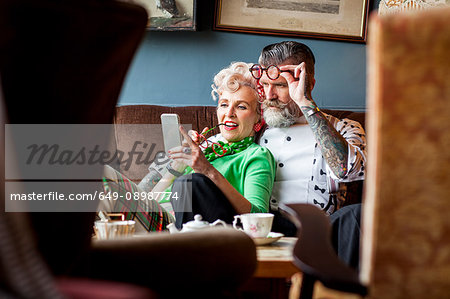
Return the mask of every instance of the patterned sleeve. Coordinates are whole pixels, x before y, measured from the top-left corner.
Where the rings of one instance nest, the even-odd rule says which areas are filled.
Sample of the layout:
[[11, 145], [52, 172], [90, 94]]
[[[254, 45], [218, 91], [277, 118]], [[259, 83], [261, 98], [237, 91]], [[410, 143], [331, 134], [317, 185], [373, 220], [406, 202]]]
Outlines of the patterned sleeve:
[[348, 143], [348, 163], [347, 167], [348, 171], [344, 178], [340, 179], [337, 178], [327, 165], [327, 171], [333, 179], [342, 182], [349, 182], [359, 180], [364, 180], [366, 167], [366, 139], [365, 132], [360, 123], [349, 119], [345, 119], [339, 120], [333, 117], [329, 120], [338, 132], [343, 136]]
[[147, 192], [150, 192], [153, 188], [161, 179], [167, 170], [166, 169], [167, 164], [172, 161], [170, 159], [166, 159], [163, 163], [159, 163], [153, 162], [148, 168], [149, 172], [148, 173], [141, 181], [138, 185], [141, 189]]

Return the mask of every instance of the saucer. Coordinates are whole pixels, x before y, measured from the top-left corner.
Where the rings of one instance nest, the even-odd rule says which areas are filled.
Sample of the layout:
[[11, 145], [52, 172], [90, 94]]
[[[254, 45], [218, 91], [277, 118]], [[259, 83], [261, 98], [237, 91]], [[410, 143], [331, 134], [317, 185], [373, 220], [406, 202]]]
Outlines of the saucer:
[[253, 238], [254, 243], [257, 245], [266, 245], [271, 244], [277, 241], [284, 236], [282, 233], [270, 232], [267, 237], [263, 238]]

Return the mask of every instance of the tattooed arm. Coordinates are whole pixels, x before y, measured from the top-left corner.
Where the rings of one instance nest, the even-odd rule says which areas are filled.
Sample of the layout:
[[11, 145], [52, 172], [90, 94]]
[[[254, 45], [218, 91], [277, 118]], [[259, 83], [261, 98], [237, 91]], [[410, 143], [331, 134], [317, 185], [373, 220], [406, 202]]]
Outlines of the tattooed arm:
[[306, 66], [304, 62], [297, 66], [289, 65], [280, 66], [280, 69], [293, 71], [293, 73], [283, 72], [281, 74], [286, 80], [289, 86], [289, 92], [290, 96], [300, 108], [311, 128], [323, 155], [329, 167], [338, 178], [342, 178], [347, 174], [348, 156], [348, 143], [336, 130], [327, 119], [319, 110], [316, 104], [311, 97], [311, 92], [314, 82], [307, 80], [313, 76], [307, 76]]
[[333, 173], [339, 178], [343, 178], [347, 174], [348, 156], [348, 143], [335, 129], [321, 112], [317, 110], [317, 106], [312, 106], [315, 105], [314, 101], [310, 100], [311, 104], [307, 106], [301, 106], [301, 109], [307, 120], [311, 128], [321, 150], [322, 154]]

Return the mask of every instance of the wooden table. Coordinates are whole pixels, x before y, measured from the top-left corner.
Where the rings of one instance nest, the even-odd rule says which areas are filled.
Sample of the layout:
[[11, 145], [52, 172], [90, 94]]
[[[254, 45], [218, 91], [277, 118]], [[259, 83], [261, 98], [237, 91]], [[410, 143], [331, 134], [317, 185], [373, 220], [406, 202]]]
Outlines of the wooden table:
[[293, 261], [292, 250], [298, 238], [284, 237], [276, 242], [269, 245], [257, 246], [257, 268], [252, 279], [243, 287], [242, 298], [288, 298], [290, 284], [290, 280], [293, 274], [300, 272], [298, 268], [296, 268], [292, 262]]
[[284, 237], [276, 242], [269, 245], [261, 246], [257, 246], [257, 258], [258, 262], [256, 271], [253, 277], [270, 278], [290, 278], [295, 273], [299, 272], [298, 268], [292, 263], [293, 260], [292, 251], [297, 239], [292, 237]]

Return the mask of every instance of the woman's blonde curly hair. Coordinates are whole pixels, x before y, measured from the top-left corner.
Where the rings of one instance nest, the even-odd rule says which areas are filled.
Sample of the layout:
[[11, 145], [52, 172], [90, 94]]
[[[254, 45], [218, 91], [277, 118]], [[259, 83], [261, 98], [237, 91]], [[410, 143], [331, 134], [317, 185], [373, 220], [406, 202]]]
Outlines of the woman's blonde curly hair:
[[214, 82], [211, 86], [212, 88], [211, 95], [215, 101], [219, 98], [223, 91], [235, 92], [242, 86], [248, 86], [255, 90], [255, 97], [259, 98], [257, 91], [257, 82], [250, 73], [249, 68], [253, 65], [248, 63], [242, 62], [232, 62], [228, 67], [221, 70], [214, 78]]

